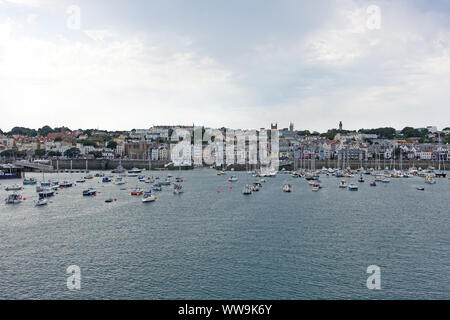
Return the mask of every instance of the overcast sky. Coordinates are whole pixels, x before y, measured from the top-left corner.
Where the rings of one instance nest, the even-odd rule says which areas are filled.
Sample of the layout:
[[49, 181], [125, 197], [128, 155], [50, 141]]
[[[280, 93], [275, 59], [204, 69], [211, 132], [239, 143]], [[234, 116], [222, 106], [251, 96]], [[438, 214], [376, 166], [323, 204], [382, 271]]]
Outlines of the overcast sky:
[[[151, 1], [147, 0], [0, 0], [0, 129], [5, 131], [17, 126], [37, 128], [47, 124], [54, 127], [118, 129], [146, 128], [158, 124], [193, 124], [213, 127], [250, 128], [269, 127], [272, 121], [285, 128], [292, 121], [296, 128], [321, 131], [336, 127], [342, 119], [345, 129], [391, 126], [401, 129], [406, 126], [420, 127], [434, 125], [442, 128], [450, 125], [450, 0], [340, 1], [178, 0]], [[76, 11], [69, 5], [76, 5], [80, 10], [80, 24], [78, 29]], [[375, 11], [367, 8], [375, 4], [380, 10], [380, 20]]]

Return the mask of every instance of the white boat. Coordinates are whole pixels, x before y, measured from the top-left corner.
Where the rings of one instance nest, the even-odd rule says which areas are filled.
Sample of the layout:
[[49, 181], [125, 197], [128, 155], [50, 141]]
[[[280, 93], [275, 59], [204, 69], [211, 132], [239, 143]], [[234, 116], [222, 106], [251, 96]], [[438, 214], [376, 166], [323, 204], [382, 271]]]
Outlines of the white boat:
[[419, 186], [415, 188], [420, 191], [424, 191], [425, 189], [425, 187], [423, 186]]
[[5, 203], [8, 204], [18, 204], [22, 202], [22, 196], [18, 194], [10, 194], [6, 200], [5, 198]]
[[382, 183], [390, 183], [390, 179], [388, 178], [386, 178], [382, 180]]
[[180, 194], [184, 192], [183, 188], [181, 184], [174, 184], [174, 188], [173, 193], [176, 194]]
[[436, 184], [436, 179], [430, 175], [427, 175], [425, 179], [425, 183], [430, 184]]
[[243, 189], [242, 193], [245, 195], [249, 195], [252, 194], [252, 188], [251, 186], [247, 184]]
[[351, 191], [358, 191], [358, 186], [352, 183], [348, 186], [348, 190]]
[[348, 186], [346, 181], [345, 180], [341, 180], [339, 184], [339, 188], [347, 188]]
[[17, 184], [13, 184], [15, 185], [7, 186], [6, 185], [5, 190], [8, 191], [17, 191], [22, 190], [22, 186], [21, 186]]
[[312, 186], [312, 191], [316, 192], [320, 190], [321, 187], [319, 183], [314, 183]]
[[44, 206], [48, 204], [48, 200], [46, 198], [42, 198], [40, 199], [35, 202], [35, 206]]
[[292, 185], [290, 184], [284, 184], [283, 189], [282, 188], [283, 192], [290, 193], [292, 190]]
[[83, 191], [83, 196], [96, 196], [97, 191], [94, 189], [88, 189]]
[[133, 168], [127, 172], [130, 174], [139, 174], [143, 171], [137, 168]]
[[154, 202], [156, 199], [156, 197], [150, 193], [146, 193], [146, 195], [145, 193], [142, 199], [142, 202], [145, 203]]
[[234, 182], [238, 181], [238, 178], [234, 175], [233, 175], [227, 180], [230, 182]]

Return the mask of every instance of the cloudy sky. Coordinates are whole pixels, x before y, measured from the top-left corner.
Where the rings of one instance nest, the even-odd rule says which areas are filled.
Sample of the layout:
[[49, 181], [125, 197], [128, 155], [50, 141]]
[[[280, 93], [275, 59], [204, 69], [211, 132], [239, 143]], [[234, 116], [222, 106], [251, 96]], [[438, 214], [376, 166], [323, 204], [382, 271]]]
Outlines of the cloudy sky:
[[248, 128], [268, 127], [272, 121], [286, 128], [291, 120], [296, 128], [322, 131], [334, 127], [342, 120], [346, 129], [391, 126], [398, 128], [406, 126], [422, 127], [427, 125], [450, 126], [450, 0], [340, 1], [180, 0], [154, 1], [136, 0], [0, 0], [0, 130], [9, 130], [15, 126], [38, 128], [44, 125], [84, 128], [119, 129], [146, 128], [156, 124], [193, 124], [215, 127]]

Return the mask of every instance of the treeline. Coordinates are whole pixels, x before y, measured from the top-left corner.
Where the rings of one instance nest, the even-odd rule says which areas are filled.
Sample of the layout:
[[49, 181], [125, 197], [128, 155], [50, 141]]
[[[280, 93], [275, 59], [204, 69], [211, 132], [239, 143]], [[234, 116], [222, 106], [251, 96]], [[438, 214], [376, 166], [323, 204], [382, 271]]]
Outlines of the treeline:
[[71, 132], [71, 130], [67, 128], [62, 127], [60, 128], [54, 128], [54, 129], [49, 126], [45, 126], [43, 127], [38, 129], [38, 130], [22, 127], [15, 127], [10, 130], [12, 131], [6, 132], [6, 136], [7, 135], [20, 135], [32, 137], [41, 136], [48, 136], [49, 133], [60, 133], [64, 130], [70, 132]]

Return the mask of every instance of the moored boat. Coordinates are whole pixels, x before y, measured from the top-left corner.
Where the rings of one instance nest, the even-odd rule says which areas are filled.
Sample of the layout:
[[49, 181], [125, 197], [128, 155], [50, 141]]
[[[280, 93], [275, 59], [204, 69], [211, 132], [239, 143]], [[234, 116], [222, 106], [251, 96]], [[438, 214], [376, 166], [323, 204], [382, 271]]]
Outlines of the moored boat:
[[14, 193], [15, 194], [10, 194], [6, 200], [5, 198], [5, 204], [20, 204], [22, 201], [22, 196], [18, 194]]
[[96, 190], [91, 188], [91, 189], [84, 190], [82, 194], [84, 195], [82, 196], [96, 196], [97, 192]]

